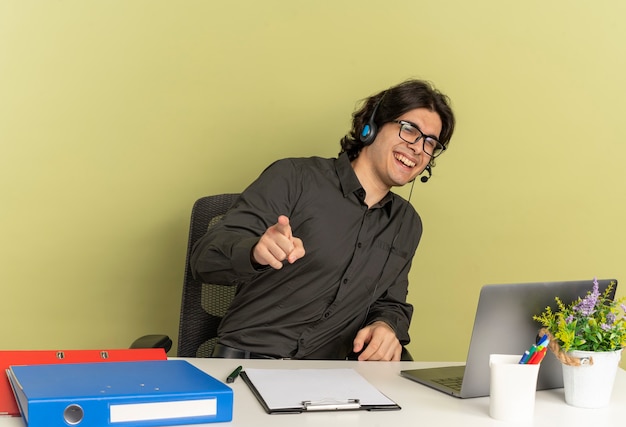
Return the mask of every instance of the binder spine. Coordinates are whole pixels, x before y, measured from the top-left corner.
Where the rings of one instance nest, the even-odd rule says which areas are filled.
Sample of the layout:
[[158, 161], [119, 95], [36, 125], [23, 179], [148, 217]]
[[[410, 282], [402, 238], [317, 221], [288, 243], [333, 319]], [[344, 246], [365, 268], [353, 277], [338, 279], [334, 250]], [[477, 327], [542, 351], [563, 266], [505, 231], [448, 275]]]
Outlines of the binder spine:
[[232, 421], [232, 396], [218, 394], [213, 397], [191, 400], [182, 400], [167, 402], [151, 402], [139, 403], [135, 400], [103, 400], [99, 401], [94, 399], [59, 402], [29, 402], [30, 412], [27, 422], [28, 427], [104, 427], [108, 426], [123, 427], [156, 427]]

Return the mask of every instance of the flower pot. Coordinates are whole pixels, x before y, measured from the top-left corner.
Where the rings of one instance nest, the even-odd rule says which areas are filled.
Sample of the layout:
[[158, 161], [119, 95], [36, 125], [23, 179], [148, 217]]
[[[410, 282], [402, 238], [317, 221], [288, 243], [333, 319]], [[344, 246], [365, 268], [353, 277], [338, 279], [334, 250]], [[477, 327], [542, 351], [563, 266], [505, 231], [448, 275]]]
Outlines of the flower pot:
[[[583, 408], [599, 408], [609, 405], [615, 378], [621, 356], [622, 349], [614, 351], [601, 352], [581, 351], [571, 351], [566, 354], [581, 359], [581, 366], [570, 366], [562, 363], [565, 397], [565, 401], [570, 405]], [[592, 357], [593, 363], [587, 361]]]

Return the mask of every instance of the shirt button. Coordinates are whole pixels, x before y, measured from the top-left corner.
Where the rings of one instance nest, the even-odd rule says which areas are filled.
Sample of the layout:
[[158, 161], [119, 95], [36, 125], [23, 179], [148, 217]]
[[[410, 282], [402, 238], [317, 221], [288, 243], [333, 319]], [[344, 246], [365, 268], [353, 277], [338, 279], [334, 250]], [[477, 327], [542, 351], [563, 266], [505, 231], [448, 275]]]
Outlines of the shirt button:
[[360, 242], [358, 242], [357, 247], [360, 248], [362, 247], [362, 243]]
[[324, 312], [324, 318], [328, 318], [330, 316], [330, 312], [326, 312], [325, 314]]
[[347, 284], [348, 283], [348, 279], [346, 278], [343, 279], [343, 284]]

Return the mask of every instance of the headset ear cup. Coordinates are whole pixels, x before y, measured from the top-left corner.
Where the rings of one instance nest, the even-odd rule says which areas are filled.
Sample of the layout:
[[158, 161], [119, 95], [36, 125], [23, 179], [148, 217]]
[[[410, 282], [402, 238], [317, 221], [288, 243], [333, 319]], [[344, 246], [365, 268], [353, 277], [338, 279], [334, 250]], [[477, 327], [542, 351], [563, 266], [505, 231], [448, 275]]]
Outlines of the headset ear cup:
[[376, 125], [372, 120], [364, 126], [362, 131], [360, 135], [360, 139], [364, 146], [370, 145], [375, 139], [377, 133], [377, 129]]
[[375, 117], [381, 103], [386, 93], [385, 91], [381, 96], [375, 104], [372, 112], [367, 123], [364, 125], [360, 135], [360, 140], [365, 146], [369, 145], [374, 142], [378, 131], [377, 126], [375, 122]]

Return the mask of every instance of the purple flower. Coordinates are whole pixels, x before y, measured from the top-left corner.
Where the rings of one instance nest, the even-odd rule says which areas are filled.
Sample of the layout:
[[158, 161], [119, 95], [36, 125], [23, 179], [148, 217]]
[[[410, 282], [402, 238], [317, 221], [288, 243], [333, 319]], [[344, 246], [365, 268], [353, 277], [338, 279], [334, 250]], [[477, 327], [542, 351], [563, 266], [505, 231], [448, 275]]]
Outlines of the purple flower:
[[599, 326], [605, 331], [610, 331], [612, 329], [612, 325], [604, 323], [603, 323]]
[[571, 313], [570, 316], [569, 314], [565, 320], [566, 324], [570, 324], [574, 319], [574, 317]]
[[606, 315], [607, 324], [612, 325], [614, 324], [616, 319], [616, 315], [614, 313], [610, 312]]
[[595, 311], [595, 307], [600, 296], [599, 288], [598, 284], [597, 279], [594, 279], [593, 285], [592, 292], [590, 293], [576, 305], [573, 308], [574, 311], [581, 314], [582, 316], [587, 317], [591, 316]]

